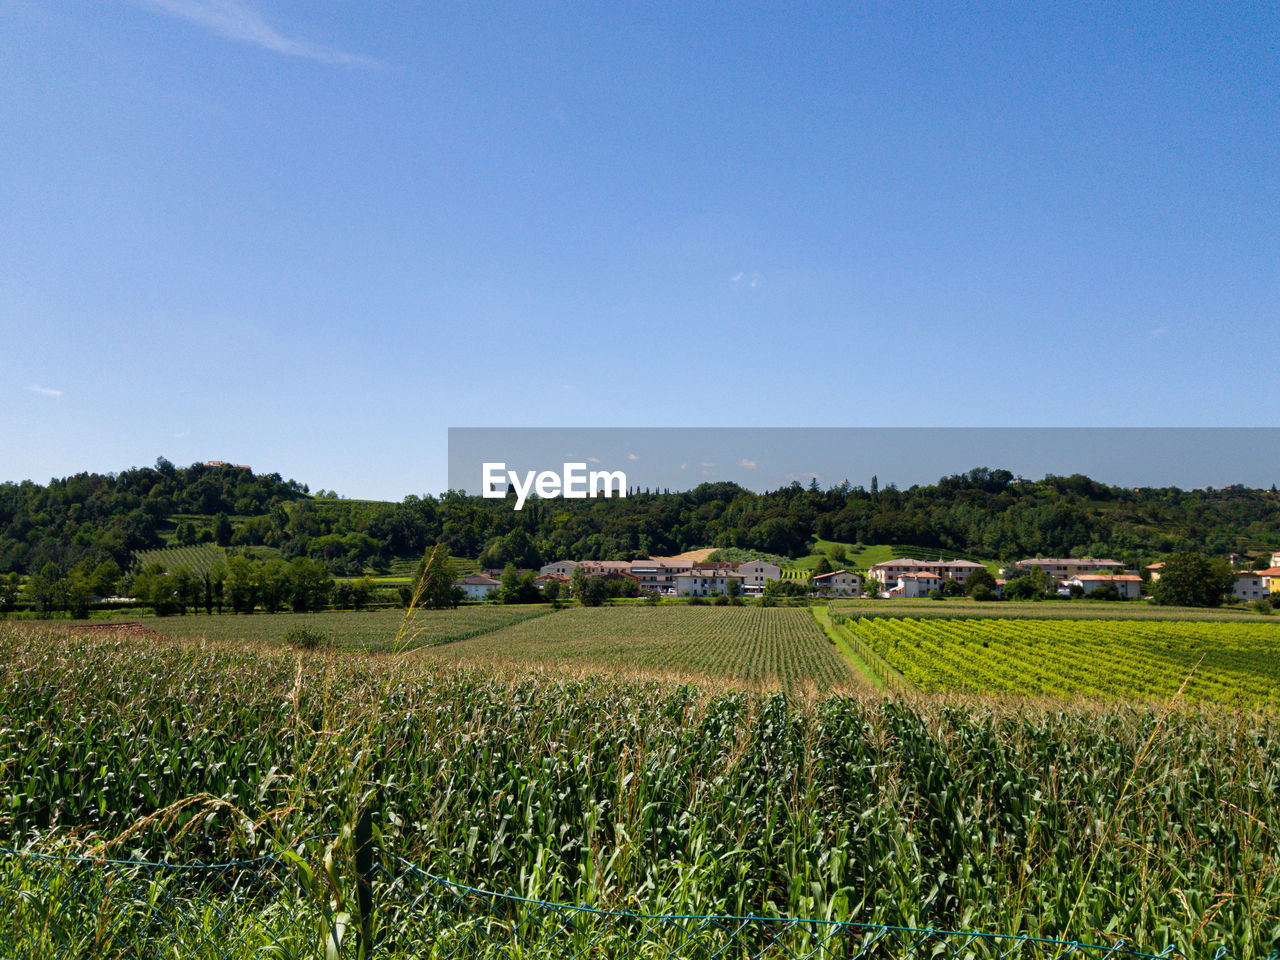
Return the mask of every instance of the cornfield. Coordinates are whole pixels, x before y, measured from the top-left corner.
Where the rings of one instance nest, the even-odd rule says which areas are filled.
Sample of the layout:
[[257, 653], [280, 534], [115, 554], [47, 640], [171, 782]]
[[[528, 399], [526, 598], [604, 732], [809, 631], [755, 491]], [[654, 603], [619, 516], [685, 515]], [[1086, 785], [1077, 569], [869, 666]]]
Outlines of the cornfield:
[[[740, 691], [613, 676], [531, 675], [527, 668], [459, 667], [425, 657], [293, 652], [281, 648], [0, 628], [0, 843], [11, 847], [183, 861], [249, 857], [341, 831], [369, 809], [383, 846], [451, 881], [532, 898], [650, 914], [791, 916], [916, 927], [987, 930], [1109, 943], [1121, 938], [1152, 954], [1171, 946], [1193, 956], [1224, 943], [1242, 960], [1264, 957], [1279, 941], [1280, 856], [1271, 823], [1280, 787], [1280, 724], [1270, 715], [1215, 708], [1007, 708], [995, 703]], [[502, 632], [536, 628], [541, 619]]]

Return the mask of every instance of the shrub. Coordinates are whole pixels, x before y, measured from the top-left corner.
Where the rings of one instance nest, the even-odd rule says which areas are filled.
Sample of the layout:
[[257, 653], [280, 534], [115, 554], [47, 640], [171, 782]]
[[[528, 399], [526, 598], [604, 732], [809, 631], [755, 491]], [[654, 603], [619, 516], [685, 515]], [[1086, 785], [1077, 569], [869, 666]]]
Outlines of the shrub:
[[971, 591], [971, 596], [974, 601], [983, 602], [995, 601], [997, 596], [993, 589], [983, 584], [977, 584]]
[[321, 632], [302, 626], [295, 626], [286, 631], [282, 639], [288, 644], [296, 649], [313, 650], [329, 644], [328, 638]]
[[703, 597], [694, 595], [689, 600], [689, 605], [705, 605], [706, 601]]

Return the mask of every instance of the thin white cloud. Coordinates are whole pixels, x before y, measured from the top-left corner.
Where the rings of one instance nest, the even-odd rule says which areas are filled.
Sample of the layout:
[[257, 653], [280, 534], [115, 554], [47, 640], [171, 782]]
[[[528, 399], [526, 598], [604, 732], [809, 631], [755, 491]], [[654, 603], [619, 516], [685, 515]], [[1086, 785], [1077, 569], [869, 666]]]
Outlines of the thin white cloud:
[[683, 463], [681, 464], [680, 465], [680, 470], [684, 470], [688, 468], [688, 464], [687, 463]]
[[227, 39], [250, 44], [287, 56], [307, 59], [326, 64], [368, 67], [380, 67], [380, 63], [372, 59], [313, 43], [284, 36], [269, 24], [263, 16], [242, 0], [137, 0], [147, 7], [191, 22]]
[[172, 436], [176, 439], [181, 439], [189, 436], [189, 431], [184, 431], [182, 432], [176, 433]]
[[744, 277], [744, 273], [740, 272], [731, 278], [731, 282], [736, 283], [740, 282]]
[[592, 456], [586, 457], [586, 461], [595, 464], [600, 464], [601, 462], [600, 458]]
[[755, 470], [758, 466], [758, 462], [743, 457], [738, 463], [738, 467], [749, 470]]
[[704, 468], [713, 468], [718, 465], [714, 462], [701, 462], [700, 466]]
[[1150, 331], [1149, 336], [1151, 340], [1158, 340], [1165, 336], [1168, 332], [1168, 328], [1164, 326], [1154, 328]]
[[630, 461], [638, 461], [639, 457], [634, 453], [627, 453], [627, 459]]
[[44, 396], [58, 398], [63, 395], [63, 391], [59, 389], [34, 384], [30, 384], [26, 389], [31, 392]]

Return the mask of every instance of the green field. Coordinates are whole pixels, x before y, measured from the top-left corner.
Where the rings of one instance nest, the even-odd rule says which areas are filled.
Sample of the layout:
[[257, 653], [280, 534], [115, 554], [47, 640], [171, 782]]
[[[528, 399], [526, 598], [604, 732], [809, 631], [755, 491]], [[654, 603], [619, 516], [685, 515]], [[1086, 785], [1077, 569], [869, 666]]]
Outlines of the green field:
[[[147, 627], [171, 637], [223, 640], [277, 642], [291, 629], [302, 627], [319, 632], [334, 646], [343, 649], [378, 651], [392, 650], [404, 619], [404, 610], [388, 610], [238, 615], [199, 615], [145, 619]], [[465, 605], [453, 610], [415, 610], [408, 621], [403, 640], [404, 648], [453, 642], [489, 632], [550, 613], [548, 605], [520, 606]]]
[[637, 605], [593, 608], [573, 608], [429, 653], [437, 661], [614, 670], [704, 678], [709, 680], [770, 687], [827, 689], [859, 682], [834, 646], [828, 641], [807, 610], [794, 608], [657, 606]]
[[[661, 682], [455, 667], [418, 654], [392, 658], [74, 632], [0, 624], [0, 781], [4, 802], [0, 844], [44, 850], [97, 849], [103, 856], [221, 862], [337, 833], [370, 803], [384, 846], [455, 881], [528, 897], [651, 913], [793, 916], [1050, 936], [1212, 957], [1221, 943], [1239, 960], [1263, 960], [1277, 943], [1280, 849], [1270, 823], [1280, 798], [1280, 724], [1273, 715], [1184, 708], [1169, 716], [1134, 706], [1043, 709], [853, 695], [818, 698], [700, 690]], [[274, 904], [225, 915], [213, 888], [202, 914], [211, 932], [197, 949], [101, 950], [101, 934], [131, 935], [76, 905], [77, 886], [51, 868], [25, 882], [0, 871], [0, 941], [12, 957], [175, 956], [242, 960], [265, 955], [238, 931], [281, 924], [353, 890], [341, 848], [335, 859], [341, 889], [288, 874]], [[560, 612], [503, 632], [579, 622], [583, 637], [606, 630], [609, 613], [668, 613], [661, 609]], [[530, 928], [520, 956], [562, 956]], [[754, 616], [792, 611], [685, 608], [674, 613]], [[802, 621], [782, 616], [763, 632], [803, 637]], [[50, 942], [47, 932], [67, 930], [81, 946]], [[316, 939], [288, 955], [318, 956]], [[632, 639], [645, 644], [650, 630], [632, 626]], [[440, 650], [485, 645], [484, 638]]]
[[1245, 605], [1204, 608], [1162, 606], [1146, 601], [1110, 601], [1064, 600], [979, 602], [964, 597], [941, 600], [923, 599], [839, 599], [829, 602], [833, 614], [853, 617], [924, 618], [1057, 619], [1076, 620], [1091, 619], [1236, 622], [1271, 623], [1280, 627], [1280, 618], [1272, 614], [1260, 614]]
[[134, 552], [133, 559], [135, 569], [159, 563], [166, 571], [173, 572], [184, 568], [197, 577], [211, 571], [220, 564], [225, 563], [226, 556], [223, 548], [212, 544], [202, 544], [191, 546], [181, 546]]
[[1183, 687], [1186, 698], [1270, 709], [1280, 708], [1280, 624], [1207, 622], [960, 619], [865, 618], [844, 623], [856, 638], [922, 690], [1168, 701]]

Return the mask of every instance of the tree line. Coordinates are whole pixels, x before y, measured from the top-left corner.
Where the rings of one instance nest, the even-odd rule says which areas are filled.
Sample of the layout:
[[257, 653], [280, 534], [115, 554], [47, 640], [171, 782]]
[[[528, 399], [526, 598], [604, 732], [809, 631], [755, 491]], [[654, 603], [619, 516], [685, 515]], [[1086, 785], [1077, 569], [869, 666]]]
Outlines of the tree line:
[[416, 558], [439, 541], [455, 556], [478, 558], [485, 568], [536, 568], [553, 559], [633, 559], [711, 546], [793, 557], [806, 554], [814, 538], [848, 543], [912, 545], [917, 550], [1004, 560], [1030, 556], [1107, 555], [1134, 565], [1145, 559], [1188, 550], [1216, 556], [1280, 545], [1280, 494], [1236, 485], [1221, 489], [1119, 488], [1077, 475], [1022, 482], [1006, 470], [979, 468], [911, 488], [843, 483], [825, 488], [812, 481], [758, 494], [727, 482], [703, 484], [689, 491], [632, 490], [624, 500], [531, 500], [517, 513], [508, 502], [452, 491], [387, 503], [310, 496], [305, 485], [235, 467], [175, 467], [162, 459], [156, 466], [106, 475], [82, 474], [46, 485], [0, 483], [0, 573], [35, 574], [50, 562], [64, 575], [82, 561], [112, 561], [127, 570], [133, 551], [175, 543], [207, 541], [234, 547], [270, 546], [285, 562], [307, 557], [339, 577], [380, 570], [397, 558]]

